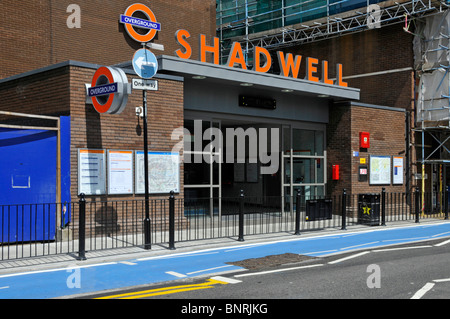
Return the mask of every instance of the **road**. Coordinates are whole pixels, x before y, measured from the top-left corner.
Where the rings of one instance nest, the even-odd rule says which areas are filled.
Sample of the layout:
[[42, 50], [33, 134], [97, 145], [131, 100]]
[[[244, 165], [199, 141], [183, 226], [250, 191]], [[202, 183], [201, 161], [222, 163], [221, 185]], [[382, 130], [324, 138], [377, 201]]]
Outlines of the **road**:
[[[196, 300], [189, 305], [205, 305], [199, 300], [209, 300], [206, 304], [215, 304], [210, 300], [231, 299], [269, 299], [362, 299], [366, 300], [379, 299], [427, 299], [450, 298], [450, 241], [443, 239], [391, 247], [372, 249], [318, 258], [313, 258], [303, 261], [275, 267], [265, 267], [262, 263], [259, 268], [251, 271], [242, 271], [228, 275], [208, 277], [195, 280], [189, 279], [163, 285], [155, 285], [124, 291], [86, 297], [113, 299], [181, 299]], [[217, 300], [218, 305], [223, 303]]]
[[[92, 298], [104, 295], [110, 296], [129, 293], [129, 287], [148, 292], [126, 297], [195, 298], [209, 299], [220, 298], [364, 298], [407, 298], [421, 291], [425, 298], [441, 293], [440, 297], [446, 297], [446, 281], [435, 281], [450, 278], [447, 263], [450, 259], [446, 252], [450, 246], [450, 223], [445, 221], [432, 224], [421, 224], [405, 227], [375, 227], [362, 231], [340, 231], [307, 236], [290, 236], [278, 241], [240, 242], [225, 247], [186, 251], [168, 251], [162, 255], [155, 255], [150, 252], [142, 258], [105, 261], [100, 263], [78, 262], [71, 265], [22, 272], [0, 273], [0, 299], [37, 299], [82, 297]], [[395, 245], [418, 245], [427, 247], [392, 251], [378, 251], [384, 249], [399, 248]], [[368, 270], [369, 265], [375, 265], [371, 279], [382, 288], [368, 288], [367, 281], [371, 274]], [[261, 273], [262, 271], [296, 267], [281, 272]], [[374, 279], [378, 272], [379, 281]], [[424, 241], [434, 241], [428, 244]]]

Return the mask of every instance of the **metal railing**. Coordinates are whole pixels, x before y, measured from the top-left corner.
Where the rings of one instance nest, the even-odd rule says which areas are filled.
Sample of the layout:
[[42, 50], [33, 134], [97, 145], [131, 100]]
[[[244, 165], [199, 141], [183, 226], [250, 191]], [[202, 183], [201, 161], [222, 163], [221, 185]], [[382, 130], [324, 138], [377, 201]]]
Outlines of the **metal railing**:
[[[339, 195], [323, 197], [310, 197], [298, 193], [293, 196], [285, 196], [259, 197], [247, 196], [242, 192], [237, 197], [223, 198], [204, 198], [190, 199], [178, 198], [172, 193], [167, 199], [150, 199], [150, 236], [152, 245], [161, 245], [174, 250], [177, 242], [231, 238], [241, 241], [247, 236], [283, 232], [298, 235], [308, 231], [328, 228], [345, 229], [350, 226], [373, 226], [400, 221], [420, 222], [422, 218], [448, 219], [448, 193], [422, 194], [417, 190], [412, 193], [389, 193], [383, 192], [375, 194], [347, 194], [345, 190]], [[0, 205], [0, 260], [7, 260], [61, 254], [68, 254], [82, 260], [86, 258], [86, 252], [132, 247], [145, 248], [145, 200], [89, 201], [82, 194], [77, 202], [59, 204]]]

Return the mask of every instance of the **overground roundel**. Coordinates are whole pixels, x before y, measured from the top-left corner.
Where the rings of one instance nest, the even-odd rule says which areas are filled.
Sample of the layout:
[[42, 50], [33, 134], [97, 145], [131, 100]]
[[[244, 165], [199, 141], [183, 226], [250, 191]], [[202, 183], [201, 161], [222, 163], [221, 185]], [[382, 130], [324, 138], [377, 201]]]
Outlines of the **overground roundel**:
[[[161, 24], [157, 22], [154, 13], [146, 6], [137, 2], [136, 4], [130, 5], [126, 10], [124, 14], [120, 16], [120, 22], [125, 24], [125, 29], [131, 38], [138, 42], [146, 43], [152, 40], [156, 35], [157, 31], [161, 31]], [[147, 18], [147, 20], [137, 18], [132, 16], [136, 11], [142, 12]], [[142, 28], [150, 30], [144, 35], [138, 33], [134, 28], [135, 27]]]
[[87, 93], [88, 96], [91, 100], [94, 107], [98, 113], [117, 114], [121, 113], [124, 109], [128, 100], [128, 96], [131, 92], [131, 88], [127, 80], [126, 74], [122, 69], [110, 67], [100, 67], [95, 73]]

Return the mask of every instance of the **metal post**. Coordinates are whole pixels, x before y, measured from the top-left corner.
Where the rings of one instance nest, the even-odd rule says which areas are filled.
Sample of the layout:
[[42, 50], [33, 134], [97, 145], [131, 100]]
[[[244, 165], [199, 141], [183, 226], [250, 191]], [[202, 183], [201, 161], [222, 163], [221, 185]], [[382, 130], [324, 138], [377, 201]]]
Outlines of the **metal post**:
[[297, 189], [296, 204], [296, 210], [295, 229], [295, 235], [300, 235], [300, 208], [301, 192], [300, 188]]
[[239, 234], [238, 241], [244, 241], [244, 192], [242, 189], [240, 193], [239, 204]]
[[171, 250], [175, 250], [175, 200], [174, 193], [173, 189], [170, 193], [169, 202], [169, 249]]
[[144, 142], [144, 173], [145, 179], [144, 177], [145, 187], [145, 208], [144, 231], [144, 236], [145, 240], [144, 249], [151, 249], [151, 227], [150, 223], [149, 202], [149, 184], [148, 177], [149, 173], [148, 162], [148, 142], [147, 119], [147, 90], [143, 90], [143, 120]]
[[79, 248], [77, 260], [86, 260], [85, 253], [85, 222], [86, 214], [85, 216], [86, 205], [85, 194], [81, 193], [79, 196]]
[[444, 219], [447, 220], [448, 220], [448, 205], [449, 195], [448, 188], [445, 184], [444, 197], [444, 215], [445, 215]]
[[342, 209], [341, 214], [342, 212], [342, 226], [341, 230], [346, 230], [346, 212], [347, 208], [346, 197], [346, 189], [343, 189], [342, 200]]
[[382, 188], [381, 201], [381, 226], [386, 226], [385, 221], [385, 211], [386, 195], [386, 191], [384, 187]]
[[415, 192], [415, 202], [416, 214], [415, 222], [418, 223], [419, 223], [419, 215], [421, 210], [420, 207], [420, 200], [419, 195], [420, 197], [419, 191], [419, 187], [416, 187]]

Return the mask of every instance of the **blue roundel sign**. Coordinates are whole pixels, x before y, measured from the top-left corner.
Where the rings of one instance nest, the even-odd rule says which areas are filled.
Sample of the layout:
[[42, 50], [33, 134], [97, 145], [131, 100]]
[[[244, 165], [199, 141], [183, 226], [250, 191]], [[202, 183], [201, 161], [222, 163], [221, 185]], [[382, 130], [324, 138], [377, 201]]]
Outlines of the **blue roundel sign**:
[[139, 77], [146, 79], [152, 78], [157, 72], [158, 68], [158, 64], [156, 56], [150, 51], [146, 49], [141, 49], [136, 51], [133, 57], [132, 64], [134, 70]]

